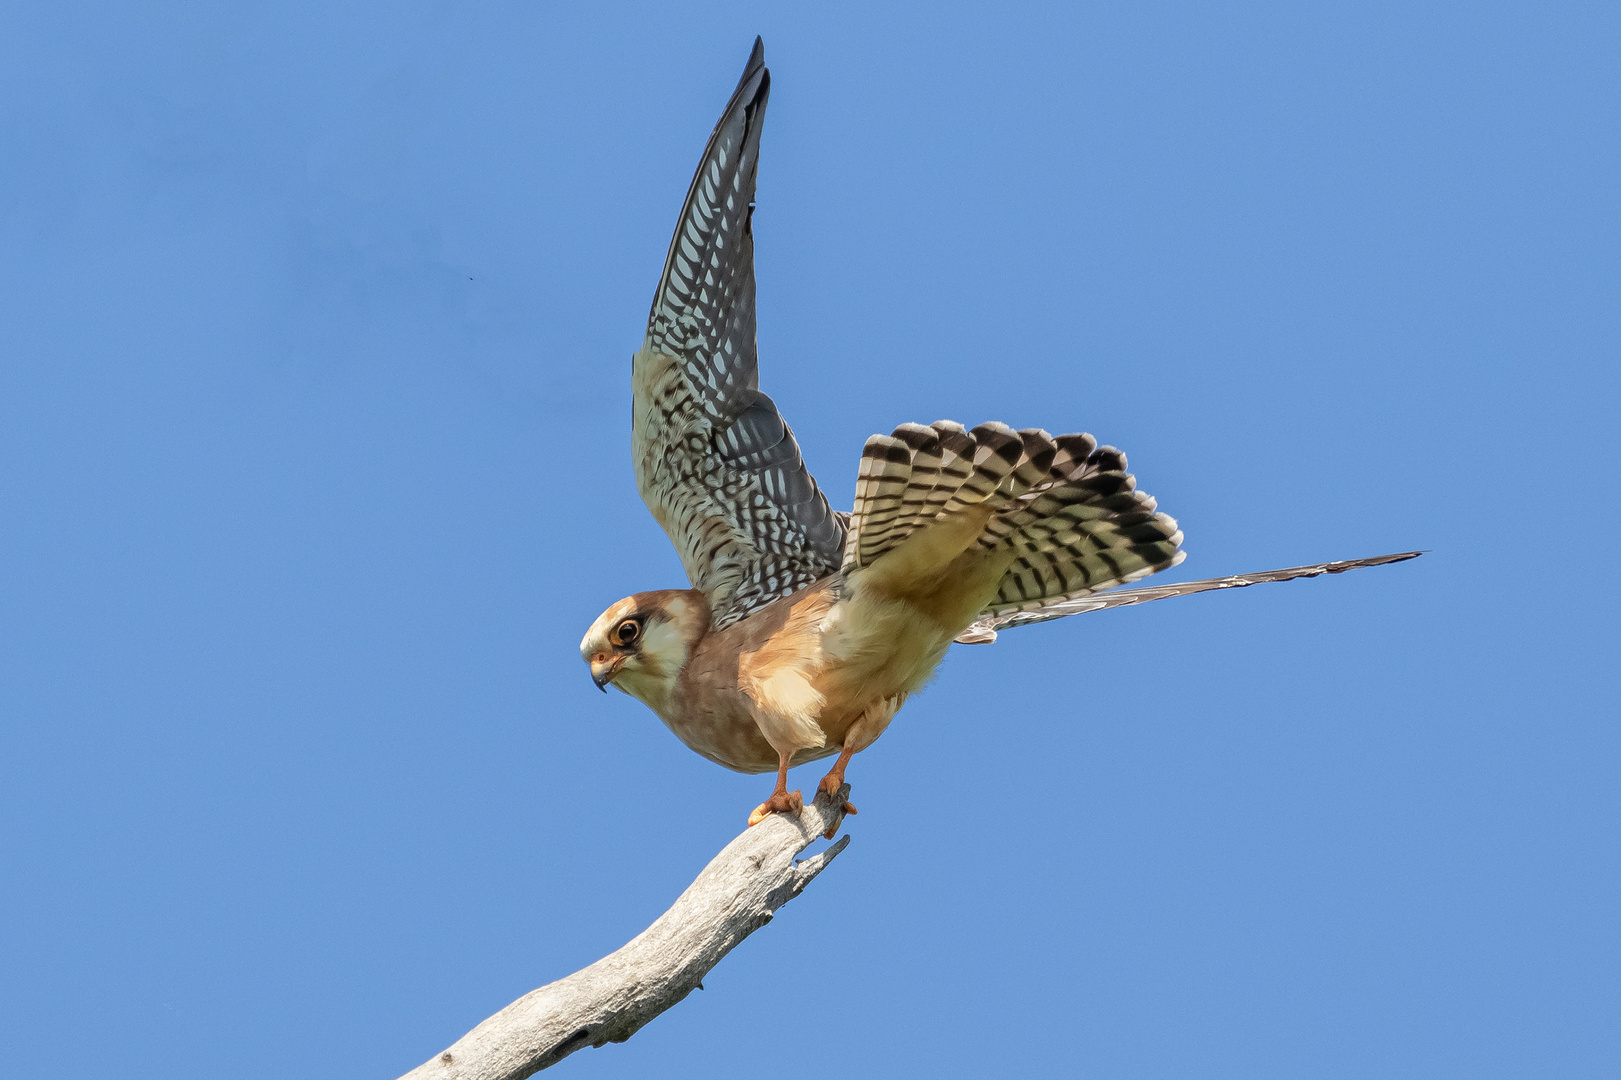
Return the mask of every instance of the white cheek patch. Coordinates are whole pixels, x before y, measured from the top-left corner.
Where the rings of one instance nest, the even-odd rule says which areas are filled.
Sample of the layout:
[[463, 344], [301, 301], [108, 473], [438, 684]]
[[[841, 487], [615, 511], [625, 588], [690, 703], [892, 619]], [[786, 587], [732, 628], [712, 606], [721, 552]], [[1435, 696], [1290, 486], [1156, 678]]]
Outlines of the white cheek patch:
[[645, 666], [653, 667], [661, 676], [673, 679], [685, 663], [687, 656], [687, 646], [679, 629], [672, 621], [648, 622], [640, 651], [652, 663]]

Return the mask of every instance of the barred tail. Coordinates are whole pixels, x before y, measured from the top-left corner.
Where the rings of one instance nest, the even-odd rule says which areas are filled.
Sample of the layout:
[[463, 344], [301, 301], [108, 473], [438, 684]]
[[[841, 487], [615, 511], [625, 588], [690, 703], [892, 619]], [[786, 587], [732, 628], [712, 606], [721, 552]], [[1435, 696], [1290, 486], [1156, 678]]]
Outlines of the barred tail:
[[984, 615], [1032, 610], [1059, 599], [1075, 598], [1136, 580], [1181, 562], [1182, 534], [1173, 519], [1157, 511], [1153, 498], [1136, 490], [1123, 453], [1084, 434], [1053, 436], [1038, 429], [1016, 431], [1000, 423], [987, 423], [970, 430], [947, 420], [928, 426], [904, 424], [890, 436], [871, 436], [864, 449], [842, 565], [845, 573], [865, 568], [917, 531], [969, 506], [989, 504], [994, 511], [976, 542], [980, 547], [1011, 556], [1008, 567]]

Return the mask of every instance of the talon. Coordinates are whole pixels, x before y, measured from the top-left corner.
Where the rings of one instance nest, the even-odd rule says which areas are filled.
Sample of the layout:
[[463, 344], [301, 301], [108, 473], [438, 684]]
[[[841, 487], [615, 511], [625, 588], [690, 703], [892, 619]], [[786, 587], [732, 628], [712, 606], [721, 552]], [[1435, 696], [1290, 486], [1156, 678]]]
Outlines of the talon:
[[774, 813], [800, 813], [803, 808], [802, 792], [796, 790], [791, 792], [775, 792], [767, 801], [756, 808], [749, 816], [748, 826], [752, 827], [758, 824]]
[[[848, 802], [843, 802], [841, 810], [841, 814], [848, 815], [856, 815], [858, 812], [854, 805]], [[839, 822], [836, 821], [822, 834], [824, 839], [832, 840], [837, 830]]]

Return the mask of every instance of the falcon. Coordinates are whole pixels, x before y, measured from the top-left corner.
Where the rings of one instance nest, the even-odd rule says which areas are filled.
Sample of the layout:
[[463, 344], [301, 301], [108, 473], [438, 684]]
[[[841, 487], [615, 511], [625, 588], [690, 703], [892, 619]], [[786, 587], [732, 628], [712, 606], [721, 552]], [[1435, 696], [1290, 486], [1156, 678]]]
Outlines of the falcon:
[[1128, 590], [1116, 588], [1181, 563], [1183, 532], [1136, 484], [1122, 452], [1085, 434], [1057, 435], [990, 422], [969, 429], [955, 422], [909, 423], [867, 440], [862, 452], [851, 513], [834, 511], [805, 466], [795, 439], [771, 398], [758, 389], [752, 218], [759, 147], [770, 81], [760, 39], [706, 146], [677, 221], [641, 347], [632, 357], [634, 470], [639, 493], [680, 554], [691, 588], [636, 593], [608, 607], [586, 631], [580, 650], [599, 689], [610, 684], [645, 703], [692, 750], [734, 771], [777, 774], [774, 792], [749, 816], [749, 824], [802, 808], [802, 794], [786, 789], [790, 766], [838, 754], [818, 789], [838, 799], [850, 759], [880, 737], [908, 697], [925, 685], [953, 642], [986, 644], [1011, 627], [1174, 596], [1333, 573], [1414, 558], [1414, 552]]

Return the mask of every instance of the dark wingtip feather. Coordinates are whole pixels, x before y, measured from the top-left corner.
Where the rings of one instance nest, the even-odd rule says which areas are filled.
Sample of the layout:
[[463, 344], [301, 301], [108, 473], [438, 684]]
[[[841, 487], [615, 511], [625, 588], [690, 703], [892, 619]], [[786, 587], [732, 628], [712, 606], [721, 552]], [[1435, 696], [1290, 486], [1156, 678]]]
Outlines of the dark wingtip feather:
[[1419, 550], [1353, 560], [1345, 560], [1330, 564], [1327, 573], [1342, 573], [1346, 570], [1391, 564], [1416, 558], [1429, 552], [1430, 548]]
[[[1418, 550], [1365, 558], [1307, 565], [1262, 572], [1125, 590], [1102, 592], [1092, 595], [1059, 600], [1043, 607], [981, 617], [970, 629], [981, 635], [1016, 626], [1046, 621], [1070, 615], [1185, 595], [1337, 574], [1350, 570], [1391, 564], [1410, 560], [1428, 552]], [[975, 636], [975, 642], [986, 639]]]
[[757, 76], [768, 85], [769, 75], [765, 68], [763, 39], [757, 36], [742, 74], [732, 96], [734, 101], [740, 97], [753, 98], [759, 92], [749, 90], [749, 85]]

